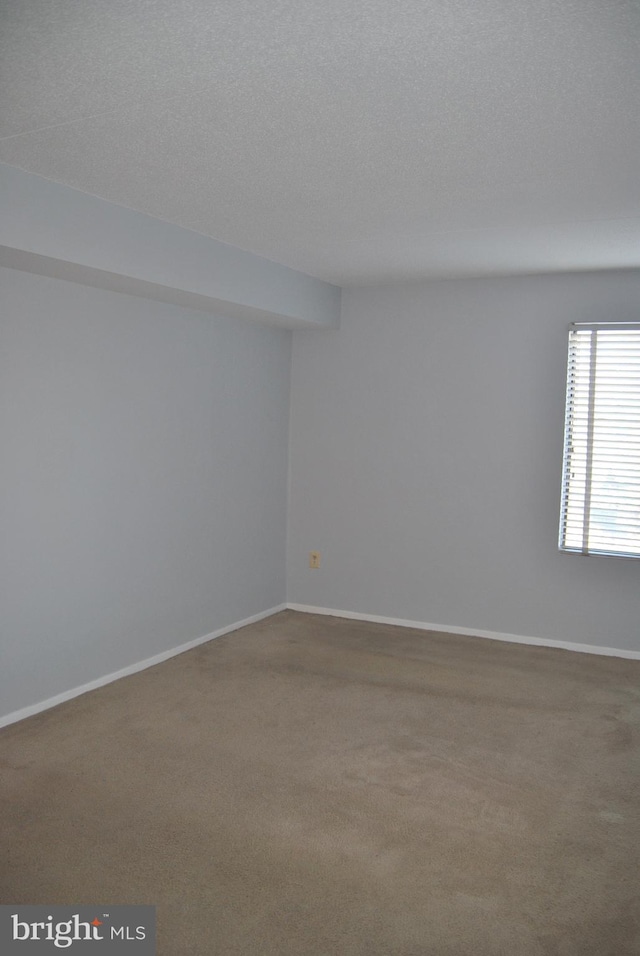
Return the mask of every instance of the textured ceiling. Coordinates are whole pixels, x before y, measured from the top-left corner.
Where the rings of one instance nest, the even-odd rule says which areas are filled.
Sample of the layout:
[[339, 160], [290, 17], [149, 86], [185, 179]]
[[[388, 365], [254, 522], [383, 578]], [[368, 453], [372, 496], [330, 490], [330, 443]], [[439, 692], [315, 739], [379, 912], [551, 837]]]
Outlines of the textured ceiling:
[[341, 285], [405, 277], [495, 274], [640, 265], [640, 2], [634, 0], [233, 0], [0, 0], [0, 160], [224, 241]]

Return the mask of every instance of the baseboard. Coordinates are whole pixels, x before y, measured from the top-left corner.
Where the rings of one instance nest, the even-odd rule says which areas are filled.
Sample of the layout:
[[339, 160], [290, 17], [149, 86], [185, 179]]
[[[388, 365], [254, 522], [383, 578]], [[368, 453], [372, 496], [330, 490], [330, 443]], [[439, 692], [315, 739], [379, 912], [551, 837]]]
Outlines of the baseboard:
[[0, 728], [22, 720], [100, 687], [153, 666], [214, 639], [271, 616], [286, 609], [302, 612], [404, 627], [428, 631], [450, 633], [520, 644], [539, 646], [627, 659], [640, 660], [640, 651], [599, 646], [456, 626], [431, 623], [286, 602], [168, 650], [45, 700], [0, 717]]
[[195, 639], [136, 663], [40, 702], [0, 717], [0, 728], [19, 721], [51, 708], [90, 691], [160, 663], [214, 639], [266, 618], [286, 609], [286, 603], [256, 614]]
[[640, 660], [640, 651], [612, 648], [544, 638], [533, 637], [464, 627], [422, 622], [362, 613], [339, 610], [293, 603], [287, 603], [287, 609], [307, 613], [334, 616], [346, 619], [365, 621], [374, 623], [387, 624], [429, 631], [451, 633], [506, 642], [540, 646], [598, 655]]

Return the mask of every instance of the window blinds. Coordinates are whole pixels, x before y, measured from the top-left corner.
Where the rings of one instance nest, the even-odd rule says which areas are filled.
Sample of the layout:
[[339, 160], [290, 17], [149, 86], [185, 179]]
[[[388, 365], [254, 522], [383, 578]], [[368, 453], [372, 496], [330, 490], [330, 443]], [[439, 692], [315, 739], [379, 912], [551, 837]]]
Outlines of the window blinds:
[[640, 557], [640, 328], [640, 324], [572, 325], [569, 335], [563, 478], [559, 547], [562, 551]]

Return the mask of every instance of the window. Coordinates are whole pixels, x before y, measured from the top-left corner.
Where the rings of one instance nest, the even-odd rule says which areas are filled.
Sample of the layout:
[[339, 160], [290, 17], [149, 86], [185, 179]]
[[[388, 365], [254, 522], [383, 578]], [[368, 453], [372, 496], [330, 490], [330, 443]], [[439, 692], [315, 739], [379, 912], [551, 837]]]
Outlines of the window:
[[640, 557], [640, 324], [571, 325], [569, 339], [563, 476], [559, 547], [563, 551], [592, 554]]

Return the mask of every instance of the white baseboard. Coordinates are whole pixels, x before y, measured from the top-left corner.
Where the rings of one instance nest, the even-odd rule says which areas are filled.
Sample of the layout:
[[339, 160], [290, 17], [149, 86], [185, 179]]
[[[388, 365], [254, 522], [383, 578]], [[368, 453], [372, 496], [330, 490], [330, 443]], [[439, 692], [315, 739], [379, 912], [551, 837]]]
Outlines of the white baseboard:
[[214, 639], [271, 616], [286, 609], [303, 612], [382, 624], [387, 624], [434, 632], [450, 633], [520, 644], [541, 646], [597, 655], [640, 660], [640, 651], [607, 647], [483, 630], [465, 627], [430, 623], [294, 603], [285, 603], [269, 609], [168, 650], [45, 700], [0, 717], [0, 728], [22, 720], [119, 679], [133, 674], [160, 663]]
[[640, 660], [640, 651], [622, 649], [527, 636], [463, 627], [431, 623], [325, 608], [287, 602], [287, 609], [307, 613], [334, 616], [342, 618], [383, 624], [387, 624], [429, 631], [451, 633], [507, 642], [548, 647], [598, 655]]
[[136, 663], [40, 702], [0, 717], [0, 728], [24, 719], [107, 684], [155, 665], [192, 649], [207, 642], [273, 615], [288, 608], [286, 604], [282, 604], [232, 624]]

